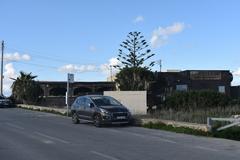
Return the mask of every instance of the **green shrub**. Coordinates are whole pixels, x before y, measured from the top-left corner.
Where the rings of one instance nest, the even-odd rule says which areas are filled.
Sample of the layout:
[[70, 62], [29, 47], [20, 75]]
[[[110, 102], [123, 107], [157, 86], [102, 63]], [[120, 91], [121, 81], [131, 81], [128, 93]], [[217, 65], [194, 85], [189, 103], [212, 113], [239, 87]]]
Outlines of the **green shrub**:
[[197, 130], [185, 127], [175, 127], [171, 125], [167, 125], [162, 123], [155, 123], [149, 122], [151, 123], [144, 124], [143, 127], [148, 128], [154, 129], [158, 129], [175, 132], [177, 133], [181, 133], [193, 135], [204, 136], [220, 138], [230, 139], [240, 141], [240, 127], [233, 127], [225, 130], [219, 131], [214, 130], [213, 132], [206, 132], [199, 130]]
[[190, 91], [188, 92], [175, 92], [170, 95], [171, 96], [166, 97], [166, 99], [162, 107], [163, 108], [170, 108], [174, 110], [183, 110], [187, 111], [192, 110], [199, 108], [201, 108], [205, 109], [211, 107], [217, 107], [219, 106], [224, 107], [228, 105], [230, 101], [230, 98], [224, 94], [212, 91]]
[[160, 129], [168, 131], [172, 131], [177, 133], [181, 133], [194, 135], [207, 136], [211, 136], [211, 133], [210, 132], [206, 132], [199, 130], [192, 129], [187, 127], [175, 127], [171, 125], [167, 125], [163, 123], [154, 123], [150, 122], [148, 123], [143, 125], [143, 127], [147, 128], [156, 129]]
[[232, 127], [230, 128], [225, 130], [219, 131], [214, 131], [213, 134], [214, 137], [223, 138], [229, 139], [236, 140], [240, 141], [240, 127]]

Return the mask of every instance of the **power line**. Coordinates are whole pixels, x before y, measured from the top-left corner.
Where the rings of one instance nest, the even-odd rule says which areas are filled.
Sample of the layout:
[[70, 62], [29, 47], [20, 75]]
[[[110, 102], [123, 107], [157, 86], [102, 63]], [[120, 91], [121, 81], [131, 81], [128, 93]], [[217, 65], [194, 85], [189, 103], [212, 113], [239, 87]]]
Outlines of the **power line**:
[[44, 68], [58, 69], [59, 69], [59, 67], [47, 65], [45, 65], [34, 63], [29, 62], [17, 61], [11, 61], [15, 63], [20, 63], [28, 65], [36, 66]]
[[[35, 66], [44, 68], [48, 68], [52, 69], [57, 70], [61, 69], [61, 67], [52, 66], [48, 65], [44, 65], [35, 63], [28, 62], [18, 61], [13, 61], [11, 62], [17, 63], [21, 63], [27, 65]], [[94, 70], [79, 71], [77, 69], [76, 73], [92, 72], [100, 72], [101, 71], [100, 67], [98, 67]]]
[[[56, 58], [52, 56], [45, 56], [41, 54], [39, 53], [41, 52], [30, 50], [29, 49], [30, 53], [27, 51], [20, 50], [12, 47], [11, 48], [7, 47], [7, 49], [10, 49], [18, 52], [27, 53], [33, 57], [37, 57], [41, 59], [48, 60], [50, 60], [58, 62], [66, 63], [79, 64], [79, 60], [78, 62], [76, 61], [69, 61], [65, 59]], [[82, 65], [84, 65], [83, 63]], [[38, 53], [40, 54], [37, 54]]]
[[[46, 56], [38, 54], [32, 53], [31, 51], [31, 54], [28, 54], [32, 56], [33, 55], [42, 59], [46, 60], [50, 60], [60, 62], [64, 62], [65, 64], [67, 63], [79, 66], [81, 67], [82, 66], [86, 66], [91, 65], [98, 66], [95, 70], [79, 71], [75, 71], [80, 73], [85, 72], [99, 72], [101, 71], [100, 66], [101, 65], [93, 64], [94, 63], [90, 64], [80, 64], [77, 62], [78, 63], [73, 63], [68, 61], [68, 62], [65, 60], [57, 58], [54, 58], [50, 56]], [[11, 62], [18, 63], [19, 63], [27, 65], [35, 66], [45, 68], [50, 68], [55, 70], [59, 70], [61, 67], [60, 65], [60, 67], [48, 65], [44, 65], [42, 64], [23, 61], [13, 61]], [[27, 53], [29, 52], [24, 51], [14, 48], [10, 47], [12, 48], [6, 47], [9, 49], [11, 49], [17, 52]], [[107, 67], [107, 68], [111, 70], [111, 68]]]

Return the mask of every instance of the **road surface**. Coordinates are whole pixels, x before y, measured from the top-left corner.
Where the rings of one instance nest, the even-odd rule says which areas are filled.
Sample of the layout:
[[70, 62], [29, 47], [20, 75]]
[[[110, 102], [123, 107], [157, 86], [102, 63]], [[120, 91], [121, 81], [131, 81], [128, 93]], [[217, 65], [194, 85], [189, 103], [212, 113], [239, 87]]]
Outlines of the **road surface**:
[[202, 137], [180, 134], [157, 130], [153, 130], [136, 127], [113, 127], [97, 128], [88, 123], [73, 125], [70, 118], [69, 118], [51, 114], [25, 110], [16, 108], [10, 109], [0, 109], [0, 160], [234, 160], [240, 160], [240, 142], [228, 140]]

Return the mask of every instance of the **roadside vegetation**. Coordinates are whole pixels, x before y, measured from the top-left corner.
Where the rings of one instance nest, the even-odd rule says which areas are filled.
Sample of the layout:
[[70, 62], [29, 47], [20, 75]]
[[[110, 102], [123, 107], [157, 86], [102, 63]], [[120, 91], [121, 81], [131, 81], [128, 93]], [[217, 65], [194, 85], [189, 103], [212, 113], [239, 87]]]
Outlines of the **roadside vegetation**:
[[233, 127], [226, 130], [218, 131], [217, 132], [214, 128], [212, 132], [206, 132], [198, 130], [185, 127], [175, 127], [171, 125], [167, 125], [163, 123], [153, 123], [152, 122], [142, 125], [142, 127], [153, 129], [157, 129], [169, 131], [177, 133], [182, 133], [191, 135], [202, 136], [210, 137], [221, 138], [235, 140], [240, 141], [240, 128], [238, 127]]
[[[63, 116], [67, 116], [67, 111], [65, 112], [61, 112], [53, 108], [52, 109], [49, 107], [40, 107], [42, 108], [38, 107], [35, 107], [31, 105], [22, 105], [20, 104], [16, 106], [19, 108], [20, 108], [28, 110], [43, 112], [55, 114]], [[69, 116], [71, 116], [70, 114], [69, 112]]]
[[11, 87], [12, 89], [12, 94], [11, 98], [16, 102], [18, 103], [29, 104], [36, 104], [40, 99], [39, 97], [41, 93], [41, 89], [39, 84], [34, 80], [37, 76], [33, 76], [32, 73], [25, 73], [21, 71], [20, 74], [20, 76], [15, 79]]
[[176, 92], [166, 97], [166, 100], [159, 105], [156, 110], [150, 110], [150, 117], [158, 118], [162, 119], [178, 121], [189, 122], [193, 123], [206, 124], [207, 117], [230, 117], [233, 115], [240, 115], [240, 100], [235, 99], [231, 99], [231, 98], [223, 94], [212, 91], [191, 91], [187, 92]]
[[[188, 92], [175, 92], [167, 96], [165, 100], [154, 110], [150, 110], [150, 114], [149, 114], [144, 118], [153, 118], [166, 120], [170, 120], [184, 122], [196, 123], [201, 124], [207, 124], [207, 117], [215, 117], [228, 118], [234, 115], [240, 115], [240, 99], [233, 99], [227, 95], [212, 91], [190, 91]], [[206, 136], [236, 140], [240, 141], [240, 127], [236, 126], [225, 130], [219, 131], [215, 129], [223, 125], [229, 124], [229, 122], [214, 122], [213, 127], [211, 132], [206, 132], [184, 127], [176, 127], [171, 125], [167, 125], [162, 123], [150, 123], [152, 122], [145, 124], [144, 123], [143, 127], [155, 129], [158, 129], [194, 135]]]
[[146, 90], [148, 82], [153, 81], [154, 77], [154, 75], [152, 71], [151, 72], [151, 67], [154, 66], [154, 60], [148, 63], [146, 62], [156, 54], [151, 53], [151, 51], [148, 44], [144, 38], [144, 37], [140, 32], [134, 31], [136, 32], [130, 32], [127, 36], [126, 40], [121, 43], [120, 46], [118, 57], [117, 59], [119, 60], [120, 64], [115, 66], [114, 67], [119, 69], [120, 71], [116, 76], [116, 80], [115, 80], [119, 87], [121, 91], [128, 90], [132, 91], [141, 90]]

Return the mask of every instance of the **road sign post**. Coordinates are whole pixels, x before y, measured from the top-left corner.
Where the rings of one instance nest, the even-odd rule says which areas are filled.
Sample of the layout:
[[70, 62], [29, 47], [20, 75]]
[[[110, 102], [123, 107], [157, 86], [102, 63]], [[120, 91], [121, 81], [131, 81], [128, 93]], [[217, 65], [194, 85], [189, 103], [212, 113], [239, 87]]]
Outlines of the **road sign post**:
[[67, 87], [66, 98], [67, 112], [67, 116], [69, 116], [69, 83], [73, 83], [74, 81], [74, 74], [72, 74], [68, 73], [67, 80]]

